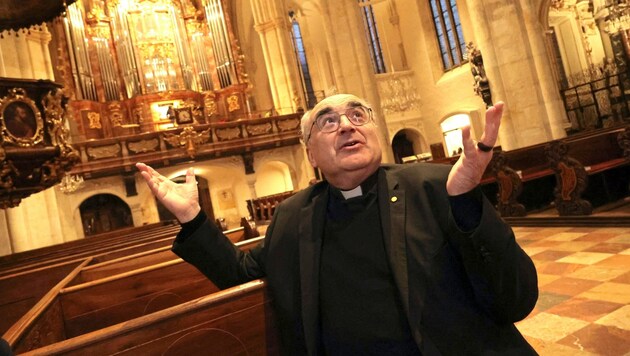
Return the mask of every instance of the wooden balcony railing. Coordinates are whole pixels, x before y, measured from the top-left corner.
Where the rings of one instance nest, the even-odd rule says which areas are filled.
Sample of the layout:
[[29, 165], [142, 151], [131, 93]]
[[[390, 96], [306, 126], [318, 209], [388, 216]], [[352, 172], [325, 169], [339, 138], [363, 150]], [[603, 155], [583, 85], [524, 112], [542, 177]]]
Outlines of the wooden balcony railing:
[[137, 162], [143, 162], [158, 167], [192, 160], [203, 160], [233, 155], [237, 155], [284, 146], [299, 144], [300, 114], [290, 114], [281, 116], [198, 125], [181, 126], [176, 129], [74, 143], [72, 144], [80, 153], [81, 161], [69, 173], [82, 175], [86, 179], [126, 173], [134, 171], [133, 165]]

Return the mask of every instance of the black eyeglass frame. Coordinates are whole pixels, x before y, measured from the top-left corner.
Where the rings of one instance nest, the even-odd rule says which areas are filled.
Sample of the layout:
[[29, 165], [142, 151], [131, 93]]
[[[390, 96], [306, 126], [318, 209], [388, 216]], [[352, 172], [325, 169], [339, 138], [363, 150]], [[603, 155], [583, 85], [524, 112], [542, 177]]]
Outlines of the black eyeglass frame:
[[[330, 133], [335, 132], [339, 129], [341, 121], [341, 115], [346, 116], [351, 124], [355, 126], [363, 126], [372, 121], [373, 121], [373, 112], [372, 108], [362, 105], [358, 105], [347, 108], [342, 114], [336, 111], [326, 112], [317, 116], [313, 121], [310, 127], [308, 135], [306, 139], [305, 144], [309, 142], [312, 132], [313, 126], [317, 126], [320, 132]], [[318, 118], [331, 113], [337, 114], [339, 120], [337, 124], [335, 129], [331, 131], [323, 131], [318, 122]], [[354, 122], [352, 118], [347, 114], [352, 110], [354, 110], [358, 108], [365, 109], [368, 115], [368, 119], [363, 123], [358, 123]]]

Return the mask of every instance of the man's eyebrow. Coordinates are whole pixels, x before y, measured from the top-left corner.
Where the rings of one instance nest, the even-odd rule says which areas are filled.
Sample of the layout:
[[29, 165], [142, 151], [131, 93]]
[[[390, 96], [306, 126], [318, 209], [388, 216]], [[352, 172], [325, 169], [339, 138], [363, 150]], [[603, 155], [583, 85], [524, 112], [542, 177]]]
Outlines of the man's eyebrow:
[[[321, 116], [330, 112], [334, 111], [332, 107], [327, 107], [320, 110], [316, 113], [314, 117], [317, 118]], [[357, 101], [351, 101], [347, 103], [346, 104], [346, 108], [351, 108], [363, 106], [363, 104]]]
[[317, 118], [323, 115], [333, 111], [334, 110], [330, 107], [326, 107], [326, 108], [319, 110], [314, 117], [315, 118]]

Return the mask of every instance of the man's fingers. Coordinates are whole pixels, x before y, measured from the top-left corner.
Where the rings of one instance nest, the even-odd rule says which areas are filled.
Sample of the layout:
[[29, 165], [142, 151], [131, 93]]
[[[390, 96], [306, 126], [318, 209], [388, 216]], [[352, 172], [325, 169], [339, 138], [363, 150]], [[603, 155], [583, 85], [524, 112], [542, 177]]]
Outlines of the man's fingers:
[[186, 173], [186, 182], [187, 184], [191, 183], [195, 183], [196, 185], [196, 180], [195, 176], [194, 169], [193, 167], [189, 167]]
[[486, 112], [485, 128], [480, 141], [485, 145], [491, 147], [495, 145], [498, 135], [499, 127], [503, 112], [504, 106], [504, 102], [497, 102], [494, 106], [490, 107]]
[[471, 130], [469, 125], [468, 125], [461, 127], [462, 139], [463, 148], [465, 152], [470, 152], [475, 149], [474, 148], [474, 144], [471, 138]]

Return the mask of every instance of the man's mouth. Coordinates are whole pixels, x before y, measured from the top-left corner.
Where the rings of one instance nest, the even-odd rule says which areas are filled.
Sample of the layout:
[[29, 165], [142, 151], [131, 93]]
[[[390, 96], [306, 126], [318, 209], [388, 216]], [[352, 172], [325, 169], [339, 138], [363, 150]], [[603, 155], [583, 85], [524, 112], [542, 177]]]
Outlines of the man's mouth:
[[351, 147], [355, 146], [361, 142], [354, 140], [353, 141], [349, 141], [343, 144], [342, 147], [343, 148]]

